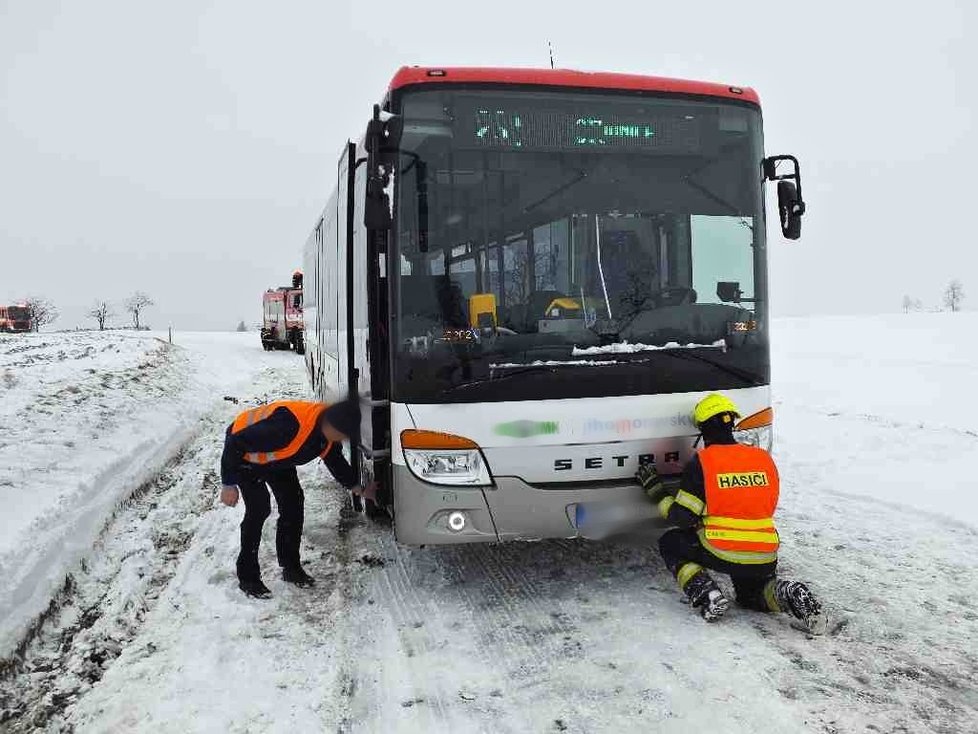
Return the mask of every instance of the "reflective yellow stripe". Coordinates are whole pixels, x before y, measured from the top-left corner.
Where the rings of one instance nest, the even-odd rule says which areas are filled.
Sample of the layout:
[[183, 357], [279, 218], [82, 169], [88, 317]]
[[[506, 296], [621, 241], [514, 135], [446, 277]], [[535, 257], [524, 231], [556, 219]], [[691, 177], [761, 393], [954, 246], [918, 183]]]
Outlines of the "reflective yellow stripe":
[[717, 558], [733, 563], [748, 564], [761, 564], [772, 563], [777, 560], [777, 551], [768, 552], [746, 551], [727, 551], [716, 548], [712, 545], [706, 537], [704, 528], [698, 531], [699, 539], [704, 548]]
[[779, 538], [776, 532], [764, 532], [732, 530], [712, 528], [705, 528], [705, 536], [710, 539], [723, 540], [735, 540], [760, 543], [778, 544]]
[[658, 502], [658, 508], [660, 515], [663, 519], [667, 519], [669, 511], [676, 500], [671, 496], [667, 496]]
[[772, 518], [760, 519], [745, 519], [714, 516], [708, 516], [704, 518], [704, 524], [708, 526], [713, 525], [736, 529], [753, 530], [774, 529], [774, 523]]
[[681, 588], [684, 588], [689, 581], [699, 572], [703, 571], [703, 567], [698, 564], [689, 562], [680, 567], [677, 573], [677, 580]]
[[684, 490], [680, 489], [676, 496], [676, 502], [696, 515], [702, 515], [705, 509], [705, 505], [703, 501], [694, 495]]
[[774, 592], [777, 580], [773, 579], [765, 585], [763, 593], [765, 600], [770, 611], [777, 613], [782, 611], [776, 599]]

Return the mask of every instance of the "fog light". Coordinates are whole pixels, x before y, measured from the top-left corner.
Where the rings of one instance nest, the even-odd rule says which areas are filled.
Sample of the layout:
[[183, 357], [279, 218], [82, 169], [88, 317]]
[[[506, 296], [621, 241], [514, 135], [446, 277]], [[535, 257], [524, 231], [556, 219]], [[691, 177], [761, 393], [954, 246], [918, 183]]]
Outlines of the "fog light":
[[452, 531], [459, 532], [465, 528], [466, 524], [466, 519], [465, 514], [459, 511], [454, 511], [448, 517], [448, 526]]

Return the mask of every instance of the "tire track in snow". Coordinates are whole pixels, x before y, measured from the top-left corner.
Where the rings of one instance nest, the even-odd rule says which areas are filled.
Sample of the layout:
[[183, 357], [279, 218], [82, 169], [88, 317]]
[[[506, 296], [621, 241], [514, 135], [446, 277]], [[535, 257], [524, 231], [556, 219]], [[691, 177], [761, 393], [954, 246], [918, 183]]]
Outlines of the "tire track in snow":
[[[647, 543], [638, 548], [612, 544], [596, 544], [567, 541], [409, 549], [397, 545], [389, 531], [362, 523], [355, 529], [359, 550], [375, 553], [385, 562], [365, 588], [368, 602], [351, 612], [351, 617], [367, 614], [377, 636], [361, 650], [359, 678], [368, 680], [376, 663], [387, 667], [381, 681], [362, 685], [357, 692], [370, 700], [386, 695], [387, 710], [381, 702], [359, 709], [362, 730], [369, 731], [396, 720], [403, 727], [431, 730], [526, 731], [529, 720], [555, 730], [589, 731], [581, 722], [592, 721], [602, 706], [614, 706], [622, 688], [599, 680], [581, 686], [560, 677], [565, 671], [593, 671], [596, 677], [617, 667], [589, 640], [590, 627], [607, 619], [608, 610], [587, 605], [591, 582], [613, 585], [624, 576], [628, 587], [663, 589], [653, 581], [654, 566]], [[525, 704], [535, 697], [555, 714], [529, 717]], [[647, 704], [658, 695], [646, 686], [632, 693]]]

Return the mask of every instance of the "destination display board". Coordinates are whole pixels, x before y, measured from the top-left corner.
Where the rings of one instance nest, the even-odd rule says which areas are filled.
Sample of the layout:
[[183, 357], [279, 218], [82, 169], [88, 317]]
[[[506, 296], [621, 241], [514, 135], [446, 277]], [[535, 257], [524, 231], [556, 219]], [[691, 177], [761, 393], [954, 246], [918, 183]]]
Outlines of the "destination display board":
[[628, 104], [618, 105], [598, 102], [590, 106], [576, 106], [570, 110], [535, 106], [533, 100], [518, 101], [510, 99], [504, 104], [486, 104], [485, 100], [456, 101], [453, 136], [455, 146], [481, 149], [542, 151], [595, 149], [656, 152], [664, 154], [695, 154], [703, 149], [704, 130], [712, 118], [712, 128], [716, 129], [716, 118], [707, 114], [688, 114], [679, 109], [655, 110], [653, 105], [645, 105], [642, 111], [631, 111]]

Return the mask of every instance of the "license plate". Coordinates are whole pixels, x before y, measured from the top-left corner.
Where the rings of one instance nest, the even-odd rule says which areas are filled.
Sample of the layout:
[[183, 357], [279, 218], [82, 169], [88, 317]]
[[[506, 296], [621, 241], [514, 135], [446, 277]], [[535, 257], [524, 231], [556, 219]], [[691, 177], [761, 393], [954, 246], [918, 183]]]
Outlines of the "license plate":
[[577, 504], [575, 511], [575, 525], [579, 528], [608, 527], [607, 526], [620, 524], [634, 517], [634, 508], [619, 505], [595, 503]]

